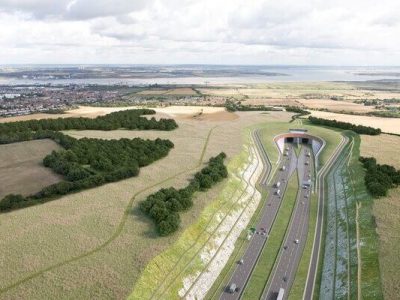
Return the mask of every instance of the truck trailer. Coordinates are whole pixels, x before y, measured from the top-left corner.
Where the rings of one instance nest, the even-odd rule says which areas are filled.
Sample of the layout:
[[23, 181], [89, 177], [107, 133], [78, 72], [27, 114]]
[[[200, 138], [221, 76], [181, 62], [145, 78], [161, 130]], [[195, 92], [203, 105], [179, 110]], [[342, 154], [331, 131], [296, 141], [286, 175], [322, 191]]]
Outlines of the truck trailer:
[[282, 288], [280, 288], [276, 299], [279, 300], [283, 300], [284, 294], [284, 289]]

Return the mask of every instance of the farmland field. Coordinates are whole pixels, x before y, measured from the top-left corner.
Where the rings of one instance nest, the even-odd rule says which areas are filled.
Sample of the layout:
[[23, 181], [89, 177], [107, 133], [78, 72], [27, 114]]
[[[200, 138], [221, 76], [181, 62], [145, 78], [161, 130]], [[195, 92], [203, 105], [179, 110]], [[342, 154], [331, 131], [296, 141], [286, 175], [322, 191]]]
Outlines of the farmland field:
[[[311, 125], [307, 120], [298, 120], [288, 124], [291, 114], [284, 112], [245, 112], [227, 113], [223, 107], [169, 106], [156, 109], [156, 117], [174, 117], [180, 126], [172, 132], [113, 130], [115, 131], [73, 130], [63, 132], [77, 138], [88, 137], [110, 139], [139, 137], [153, 139], [157, 138], [170, 139], [175, 145], [168, 156], [140, 170], [140, 176], [63, 197], [57, 201], [1, 215], [0, 238], [0, 253], [7, 253], [7, 260], [1, 260], [0, 289], [0, 298], [25, 298], [33, 299], [56, 298], [122, 298], [128, 296], [141, 276], [144, 269], [153, 258], [176, 245], [185, 228], [194, 226], [216, 199], [220, 199], [227, 187], [224, 182], [207, 192], [197, 194], [193, 208], [182, 215], [182, 227], [176, 234], [167, 238], [157, 238], [153, 224], [137, 209], [138, 203], [151, 193], [162, 187], [184, 187], [188, 180], [210, 157], [222, 151], [227, 152], [229, 163], [243, 151], [244, 137], [237, 134], [245, 129], [263, 128], [262, 137], [273, 167], [277, 165], [278, 154], [276, 146], [272, 140], [275, 135], [294, 127], [305, 128], [311, 133], [325, 139], [327, 144], [319, 159], [320, 167], [325, 164], [341, 139], [340, 131]], [[58, 145], [47, 139], [0, 146], [2, 161], [0, 165], [0, 195], [12, 192], [31, 193], [60, 179], [41, 165], [42, 158], [54, 149], [59, 149]], [[370, 109], [351, 102], [363, 93], [343, 84], [322, 85], [316, 84], [310, 88], [294, 83], [289, 90], [284, 90], [291, 84], [277, 84], [254, 86], [250, 88], [208, 89], [201, 92], [233, 94], [248, 103], [275, 104], [290, 104], [292, 100], [297, 105], [341, 105], [347, 103], [354, 109]], [[392, 191], [389, 197], [375, 202], [374, 211], [381, 241], [380, 264], [386, 268], [382, 273], [385, 295], [396, 295], [399, 288], [397, 280], [399, 266], [390, 263], [397, 258], [399, 241], [396, 237], [400, 221], [398, 217], [398, 191]], [[397, 144], [400, 138], [388, 135], [362, 137], [362, 155], [374, 155], [380, 162], [398, 164]], [[355, 295], [353, 283], [348, 284], [340, 268], [347, 269], [354, 278], [354, 248], [346, 252], [346, 243], [337, 246], [336, 287], [338, 296]], [[346, 220], [348, 216], [354, 214], [353, 207], [345, 209], [342, 195], [349, 192], [350, 186], [339, 182], [332, 186], [343, 190], [335, 204], [341, 208], [338, 220], [338, 238], [354, 243], [353, 222]], [[115, 111], [137, 107], [82, 107], [60, 115], [41, 114], [14, 118], [0, 119], [0, 122], [39, 118], [72, 117], [80, 116], [94, 117]], [[361, 217], [365, 217], [365, 229], [362, 233], [372, 235], [364, 241], [369, 245], [374, 238], [369, 221], [370, 206], [365, 205], [360, 208]], [[292, 296], [301, 294], [302, 286], [296, 283], [303, 282], [308, 258], [301, 260], [302, 269], [297, 275]], [[399, 119], [389, 119], [333, 114], [361, 120], [383, 119], [393, 131]], [[346, 94], [343, 102], [326, 99], [333, 95]], [[182, 286], [172, 282], [169, 293], [174, 293]], [[362, 274], [368, 276], [371, 265], [367, 263]], [[374, 247], [371, 254], [363, 247], [364, 254], [370, 255], [374, 264]], [[317, 213], [314, 208], [311, 215], [312, 220]], [[382, 150], [381, 145], [393, 145]], [[319, 99], [312, 98], [317, 92]]]
[[241, 100], [244, 104], [253, 105], [287, 105], [302, 106], [311, 109], [327, 109], [338, 112], [341, 111], [363, 113], [369, 112], [375, 110], [374, 106], [365, 106], [362, 104], [353, 103], [357, 100], [374, 99], [400, 99], [400, 92], [396, 90], [384, 90], [374, 89], [366, 84], [359, 86], [351, 83], [325, 82], [275, 82], [273, 83], [255, 84], [248, 84], [244, 86], [215, 87], [199, 88], [202, 93], [211, 97], [229, 97], [237, 100]]
[[223, 183], [196, 198], [193, 209], [182, 215], [182, 227], [173, 237], [157, 239], [153, 224], [137, 210], [137, 204], [149, 194], [162, 187], [186, 185], [188, 179], [205, 160], [221, 151], [225, 151], [229, 159], [241, 151], [243, 140], [237, 137], [237, 132], [252, 124], [264, 122], [289, 121], [290, 114], [282, 112], [269, 114], [251, 113], [237, 113], [238, 118], [231, 121], [205, 122], [191, 118], [178, 120], [179, 128], [172, 132], [116, 130], [107, 132], [95, 131], [70, 131], [69, 134], [75, 137], [127, 138], [140, 137], [153, 139], [157, 137], [170, 139], [175, 145], [168, 156], [147, 167], [142, 168], [139, 176], [66, 196], [57, 201], [1, 215], [0, 240], [0, 253], [8, 253], [7, 260], [2, 261], [2, 271], [0, 275], [0, 298], [21, 298], [38, 299], [59, 297], [72, 298], [120, 298], [128, 295], [143, 269], [151, 259], [173, 244], [186, 227], [197, 219], [203, 209], [223, 189]]
[[43, 158], [52, 151], [60, 149], [60, 148], [56, 143], [51, 140], [39, 140], [35, 141], [23, 142], [4, 145], [0, 145], [0, 155], [1, 159], [0, 164], [0, 199], [6, 195], [12, 193], [19, 193], [26, 195], [39, 191], [42, 188], [50, 184], [56, 183], [61, 179], [58, 175], [53, 173], [50, 169], [46, 168], [42, 165]]
[[351, 123], [359, 125], [370, 126], [376, 128], [380, 128], [384, 132], [391, 133], [400, 134], [400, 118], [387, 118], [371, 116], [357, 116], [327, 112], [319, 111], [312, 111], [312, 116], [327, 119], [334, 120]]
[[[398, 278], [400, 277], [400, 264], [398, 259], [400, 251], [400, 237], [398, 233], [400, 232], [400, 187], [390, 191], [388, 197], [375, 200], [373, 206], [373, 211], [375, 218], [379, 240], [379, 260], [383, 289], [385, 299], [394, 299], [399, 296], [400, 286]], [[400, 170], [400, 157], [397, 152], [400, 146], [400, 137], [389, 135], [380, 135], [378, 136], [361, 136], [361, 156], [372, 156], [376, 158], [379, 163], [392, 165]]]

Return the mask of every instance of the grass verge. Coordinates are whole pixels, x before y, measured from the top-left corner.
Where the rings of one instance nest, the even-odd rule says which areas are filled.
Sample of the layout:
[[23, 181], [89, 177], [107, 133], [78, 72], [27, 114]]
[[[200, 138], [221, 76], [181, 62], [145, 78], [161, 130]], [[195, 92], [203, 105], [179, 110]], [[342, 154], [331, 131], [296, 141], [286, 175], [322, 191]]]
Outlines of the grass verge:
[[[128, 299], [159, 298], [173, 299], [178, 298], [179, 292], [183, 286], [183, 280], [203, 269], [204, 262], [200, 258], [199, 254], [204, 248], [209, 246], [210, 240], [213, 235], [214, 230], [220, 225], [222, 216], [227, 216], [237, 210], [241, 211], [245, 209], [248, 203], [237, 203], [246, 188], [246, 184], [242, 179], [241, 171], [245, 168], [250, 156], [249, 147], [244, 147], [244, 149], [239, 155], [234, 157], [228, 164], [228, 168], [230, 176], [223, 189], [216, 199], [208, 206], [204, 210], [196, 223], [187, 228], [177, 242], [150, 262], [146, 267]], [[245, 144], [249, 144], [248, 140]]]
[[311, 198], [310, 211], [310, 215], [308, 227], [309, 229], [306, 242], [300, 262], [295, 276], [295, 279], [291, 288], [288, 300], [296, 300], [302, 298], [305, 286], [308, 273], [309, 264], [311, 257], [312, 248], [313, 248], [314, 235], [316, 224], [316, 220], [318, 209], [318, 198], [316, 194], [313, 194]]
[[[349, 258], [348, 262], [349, 266], [348, 279], [348, 297], [352, 299], [383, 299], [379, 269], [378, 254], [378, 237], [376, 231], [376, 226], [372, 212], [372, 208], [373, 200], [366, 190], [364, 182], [364, 171], [358, 159], [359, 155], [360, 136], [349, 131], [343, 133], [348, 136], [353, 143], [349, 143], [345, 148], [332, 168], [330, 172], [338, 172], [336, 177], [341, 177], [345, 190], [345, 194], [348, 212], [347, 216], [349, 225], [348, 230], [348, 244]], [[320, 262], [315, 291], [314, 298], [323, 297], [321, 293], [321, 280], [324, 262], [321, 258]], [[355, 208], [358, 201], [362, 204], [358, 211], [358, 226], [360, 239], [361, 257], [357, 257], [356, 218]], [[326, 242], [327, 228], [327, 218], [325, 218], [323, 241]], [[321, 257], [322, 259], [328, 248], [323, 242], [321, 250]], [[361, 263], [361, 276], [358, 272], [358, 265], [357, 258]], [[360, 276], [361, 287], [358, 286], [358, 276]], [[327, 201], [329, 201], [329, 194], [327, 190]], [[327, 215], [328, 205], [324, 214]], [[361, 291], [361, 295], [358, 295], [358, 291]], [[333, 291], [338, 290], [336, 286]], [[330, 280], [335, 281], [335, 277]], [[343, 278], [338, 278], [338, 280], [343, 280]], [[342, 162], [346, 159], [346, 163]], [[337, 243], [342, 242], [338, 240]]]
[[358, 212], [359, 216], [360, 247], [361, 257], [361, 299], [383, 299], [383, 295], [382, 290], [378, 256], [379, 252], [379, 242], [378, 235], [376, 231], [376, 226], [375, 219], [372, 212], [374, 199], [367, 193], [364, 180], [365, 171], [358, 160], [360, 155], [360, 136], [353, 134], [354, 142], [354, 146], [348, 171], [353, 187], [356, 200], [362, 203], [362, 204]]

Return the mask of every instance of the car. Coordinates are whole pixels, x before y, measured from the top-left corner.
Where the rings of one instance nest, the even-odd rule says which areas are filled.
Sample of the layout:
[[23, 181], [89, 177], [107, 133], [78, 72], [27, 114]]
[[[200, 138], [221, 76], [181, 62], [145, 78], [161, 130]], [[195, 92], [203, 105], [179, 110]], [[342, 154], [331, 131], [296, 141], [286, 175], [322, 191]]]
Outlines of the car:
[[282, 248], [285, 250], [287, 250], [288, 246], [286, 245]]
[[265, 228], [261, 227], [260, 229], [261, 231], [265, 231]]
[[241, 259], [238, 261], [238, 264], [243, 265], [244, 261], [245, 260]]
[[294, 243], [297, 244], [299, 244], [299, 240], [297, 239], [295, 239]]
[[227, 291], [232, 294], [236, 291], [237, 287], [235, 283], [233, 283], [227, 287]]
[[287, 277], [285, 275], [283, 278], [284, 283], [285, 282], [287, 282]]
[[240, 292], [240, 287], [236, 287], [235, 292]]
[[303, 200], [302, 202], [303, 206], [305, 203]]
[[267, 234], [264, 232], [262, 232], [262, 235], [265, 236]]

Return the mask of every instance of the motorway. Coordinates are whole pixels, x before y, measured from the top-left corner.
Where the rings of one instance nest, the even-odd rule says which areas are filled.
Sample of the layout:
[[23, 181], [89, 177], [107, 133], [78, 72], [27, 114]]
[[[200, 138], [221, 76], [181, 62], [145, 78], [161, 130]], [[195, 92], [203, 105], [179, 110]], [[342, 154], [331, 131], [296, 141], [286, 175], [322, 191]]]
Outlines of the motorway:
[[275, 262], [274, 268], [266, 286], [263, 292], [262, 299], [275, 300], [281, 287], [285, 290], [284, 298], [287, 298], [289, 291], [294, 280], [298, 265], [302, 256], [308, 233], [308, 228], [310, 209], [311, 186], [303, 186], [303, 184], [313, 177], [313, 158], [305, 155], [312, 152], [308, 145], [303, 145], [297, 159], [297, 166], [299, 181], [299, 188], [295, 205], [283, 244], [284, 245], [281, 249]]
[[[243, 256], [242, 255], [243, 264], [237, 263], [234, 271], [229, 281], [228, 287], [234, 282], [239, 289], [239, 291], [230, 294], [227, 288], [221, 294], [220, 299], [225, 300], [240, 299], [247, 282], [251, 275], [253, 270], [257, 263], [262, 250], [267, 240], [276, 216], [280, 207], [289, 178], [297, 168], [297, 158], [292, 145], [288, 144], [288, 155], [280, 159], [279, 168], [276, 172], [272, 181], [272, 185], [269, 185], [267, 181], [267, 176], [261, 177], [260, 185], [269, 192], [265, 200], [266, 202], [261, 213], [261, 217], [256, 227], [256, 233], [252, 236], [248, 246]], [[257, 133], [256, 132], [255, 138], [258, 148], [262, 150], [260, 155], [267, 159], [267, 156]], [[276, 192], [278, 188], [274, 187], [274, 184], [279, 181], [281, 183], [279, 188], [281, 192], [279, 196]], [[282, 170], [282, 166], [285, 166], [285, 170]]]
[[[299, 178], [299, 188], [295, 205], [282, 247], [279, 253], [268, 281], [264, 288], [261, 299], [276, 299], [279, 289], [283, 287], [285, 291], [283, 299], [287, 299], [307, 240], [310, 209], [310, 200], [312, 187], [304, 188], [303, 183], [309, 179], [317, 184], [318, 200], [318, 212], [315, 236], [303, 299], [312, 299], [316, 277], [318, 265], [323, 223], [324, 205], [325, 176], [348, 142], [348, 138], [344, 137], [334, 153], [318, 174], [314, 174], [314, 156], [309, 145], [303, 145], [297, 158], [292, 144], [284, 144], [289, 155], [280, 157], [279, 167], [272, 179], [272, 184], [268, 184], [268, 175], [266, 171], [260, 180], [260, 186], [267, 191], [266, 203], [261, 210], [262, 217], [256, 226], [256, 231], [242, 257], [243, 263], [238, 262], [225, 290], [221, 294], [220, 299], [224, 300], [237, 299], [241, 298], [251, 275], [258, 261], [278, 212], [285, 192], [288, 181], [293, 172], [297, 169]], [[268, 159], [257, 132], [253, 136], [264, 162]], [[230, 293], [228, 288], [233, 282], [238, 288], [234, 293]], [[280, 180], [280, 195], [276, 195], [277, 188], [273, 185]], [[311, 152], [311, 157], [306, 156], [307, 152]], [[287, 168], [282, 172], [282, 166]]]

